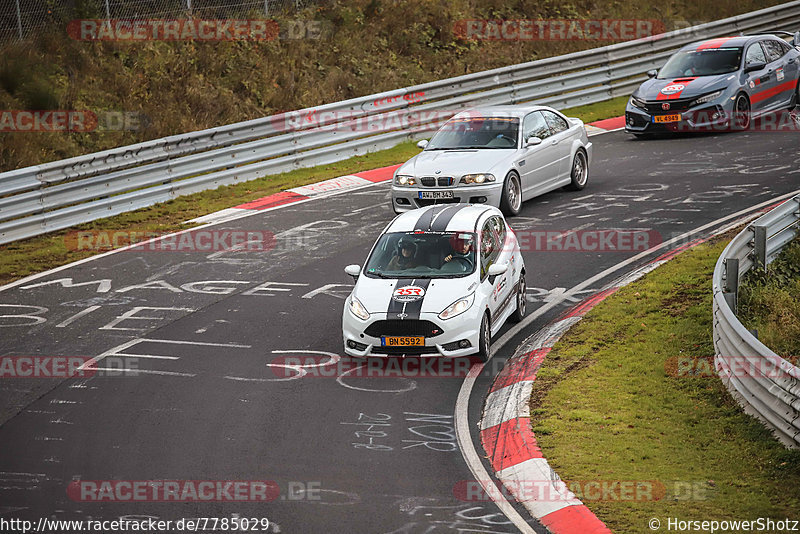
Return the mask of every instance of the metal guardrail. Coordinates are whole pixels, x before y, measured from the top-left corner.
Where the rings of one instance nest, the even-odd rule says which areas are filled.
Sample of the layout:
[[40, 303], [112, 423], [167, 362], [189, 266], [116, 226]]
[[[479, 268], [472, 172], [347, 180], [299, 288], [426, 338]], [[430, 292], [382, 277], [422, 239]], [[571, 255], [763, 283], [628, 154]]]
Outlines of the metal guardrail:
[[[301, 168], [334, 162], [364, 153], [388, 148], [433, 131], [445, 120], [461, 110], [476, 106], [530, 102], [562, 108], [598, 102], [629, 93], [645, 79], [644, 72], [660, 66], [675, 49], [700, 39], [740, 33], [795, 29], [800, 23], [800, 0], [657, 36], [481, 72], [205, 130], [163, 138], [0, 174], [0, 244], [22, 239], [163, 202], [183, 195]], [[368, 122], [377, 128], [365, 127]]]
[[755, 265], [766, 267], [773, 261], [783, 247], [797, 235], [800, 228], [800, 195], [797, 195], [753, 222], [730, 242], [717, 261], [713, 275], [713, 298], [715, 366], [721, 378], [731, 393], [748, 413], [758, 418], [773, 430], [778, 439], [788, 447], [800, 448], [800, 369], [779, 356], [758, 340], [736, 317], [736, 298], [741, 277]]

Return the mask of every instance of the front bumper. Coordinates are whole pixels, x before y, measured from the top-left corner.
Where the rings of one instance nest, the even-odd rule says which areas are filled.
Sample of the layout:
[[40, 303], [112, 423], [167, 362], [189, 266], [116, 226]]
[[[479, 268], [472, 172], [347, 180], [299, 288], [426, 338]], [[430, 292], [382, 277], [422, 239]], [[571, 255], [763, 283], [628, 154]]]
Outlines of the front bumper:
[[[478, 185], [447, 187], [407, 187], [392, 185], [391, 195], [394, 211], [399, 213], [435, 204], [458, 203], [485, 204], [499, 207], [503, 188], [503, 181], [499, 181], [490, 185]], [[441, 199], [435, 200], [419, 199], [419, 192], [453, 191], [453, 199]]]
[[[476, 303], [462, 314], [447, 320], [441, 320], [436, 313], [421, 313], [418, 321], [428, 321], [441, 331], [439, 334], [425, 338], [425, 347], [381, 347], [381, 332], [375, 332], [377, 325], [386, 324], [378, 322], [387, 320], [387, 313], [372, 313], [366, 322], [352, 315], [346, 302], [343, 312], [343, 338], [345, 354], [356, 357], [383, 357], [406, 356], [461, 357], [477, 353], [479, 349], [480, 323], [482, 316]], [[471, 346], [465, 348], [457, 348], [453, 346], [466, 339]], [[393, 330], [390, 335], [400, 335], [399, 331]], [[348, 342], [359, 344], [355, 347], [349, 346]], [[407, 320], [411, 330], [413, 320]], [[412, 335], [411, 331], [406, 335]]]
[[[730, 129], [733, 109], [732, 101], [718, 100], [681, 111], [672, 113], [680, 115], [681, 120], [677, 122], [661, 123], [653, 122], [654, 117], [671, 113], [666, 110], [661, 113], [652, 113], [632, 105], [629, 101], [626, 107], [625, 120], [626, 118], [625, 130], [630, 133], [641, 134], [690, 131], [694, 132], [711, 131], [726, 131]], [[656, 104], [651, 102], [647, 104]]]

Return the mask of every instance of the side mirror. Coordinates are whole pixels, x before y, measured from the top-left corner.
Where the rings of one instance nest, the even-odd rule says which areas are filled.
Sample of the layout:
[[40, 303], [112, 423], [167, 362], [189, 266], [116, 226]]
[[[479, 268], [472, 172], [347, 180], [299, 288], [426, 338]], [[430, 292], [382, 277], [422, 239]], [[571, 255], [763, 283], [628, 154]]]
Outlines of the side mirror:
[[429, 141], [425, 139], [422, 139], [424, 140], [420, 140], [417, 144], [417, 147], [424, 150], [427, 147], [429, 143]]
[[525, 145], [526, 147], [538, 145], [542, 143], [542, 139], [540, 137], [536, 136], [531, 136], [526, 140]]
[[648, 70], [646, 73], [649, 78], [654, 78], [656, 77], [658, 72], [657, 69], [650, 69], [652, 70]]
[[358, 265], [354, 264], [352, 265], [348, 265], [344, 270], [346, 274], [350, 275], [353, 279], [357, 281], [361, 271], [361, 267]]
[[747, 73], [764, 69], [766, 67], [766, 63], [762, 62], [758, 62], [754, 63], [750, 63], [745, 66], [744, 71], [746, 73]]
[[488, 274], [490, 276], [497, 276], [503, 274], [507, 271], [509, 266], [508, 263], [498, 264], [500, 263], [494, 263], [489, 267]]

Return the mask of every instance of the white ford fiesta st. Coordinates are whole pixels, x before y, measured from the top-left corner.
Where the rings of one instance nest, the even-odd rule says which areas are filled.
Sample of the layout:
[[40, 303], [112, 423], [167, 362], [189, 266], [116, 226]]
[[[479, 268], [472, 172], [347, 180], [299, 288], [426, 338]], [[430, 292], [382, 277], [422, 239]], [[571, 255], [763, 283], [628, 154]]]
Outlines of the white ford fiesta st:
[[520, 212], [522, 202], [561, 187], [579, 190], [586, 186], [593, 148], [581, 119], [566, 117], [554, 109], [536, 105], [511, 105], [478, 108], [458, 113], [441, 127], [428, 143], [425, 139], [417, 144], [424, 150], [395, 171], [392, 184], [392, 207], [396, 213], [434, 204], [451, 203], [482, 203], [499, 207], [509, 216]]
[[385, 229], [374, 245], [364, 267], [350, 265], [344, 271], [356, 279], [356, 285], [345, 303], [343, 314], [344, 353], [354, 357], [423, 356], [461, 357], [476, 354], [484, 361], [490, 356], [490, 339], [508, 319], [520, 321], [525, 315], [525, 268], [516, 237], [498, 208], [482, 205], [457, 204], [433, 206], [410, 211], [396, 217]]

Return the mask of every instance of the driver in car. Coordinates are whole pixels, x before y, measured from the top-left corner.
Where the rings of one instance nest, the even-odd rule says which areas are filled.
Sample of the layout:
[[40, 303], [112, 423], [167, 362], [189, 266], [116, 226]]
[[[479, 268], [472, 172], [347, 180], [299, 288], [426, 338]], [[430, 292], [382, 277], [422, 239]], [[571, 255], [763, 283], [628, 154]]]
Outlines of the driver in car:
[[473, 261], [472, 258], [473, 245], [471, 236], [466, 236], [458, 235], [451, 238], [450, 243], [452, 248], [452, 252], [444, 258], [445, 264], [459, 258], [464, 260], [470, 264], [471, 266]]
[[418, 266], [418, 262], [416, 258], [417, 246], [410, 238], [403, 237], [398, 241], [397, 248], [397, 253], [392, 257], [385, 270], [394, 271], [403, 270], [413, 268]]

